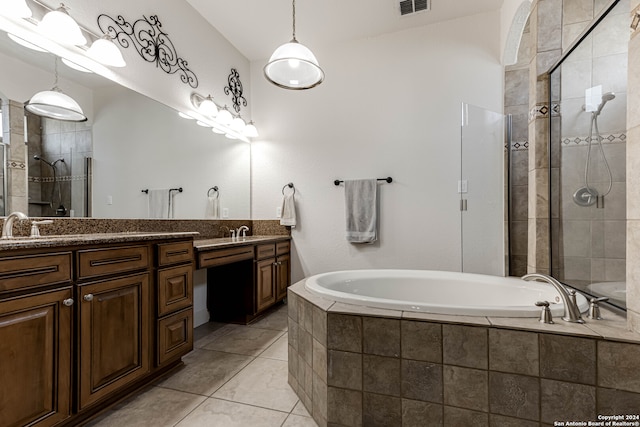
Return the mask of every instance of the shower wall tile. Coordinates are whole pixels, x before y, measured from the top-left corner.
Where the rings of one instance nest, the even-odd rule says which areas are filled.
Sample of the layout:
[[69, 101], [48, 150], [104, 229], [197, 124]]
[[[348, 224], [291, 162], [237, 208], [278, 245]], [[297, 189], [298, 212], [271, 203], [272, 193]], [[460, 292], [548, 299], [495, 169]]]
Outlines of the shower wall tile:
[[524, 191], [512, 191], [511, 198], [512, 208], [511, 215], [513, 220], [524, 220], [528, 218], [528, 203], [527, 198], [528, 194]]
[[596, 282], [601, 282], [606, 280], [605, 259], [603, 258], [591, 258], [591, 281]]
[[532, 30], [532, 34], [537, 34], [537, 52], [543, 52], [555, 49], [561, 49], [562, 11], [562, 0], [539, 0], [537, 3], [537, 33]]
[[591, 257], [591, 221], [566, 220], [562, 222], [562, 228], [564, 244], [562, 253], [563, 253], [565, 257]]
[[603, 92], [627, 92], [627, 54], [617, 54], [593, 59], [593, 77], [592, 86], [603, 85]]
[[585, 94], [585, 89], [593, 86], [592, 81], [592, 63], [591, 59], [573, 61], [563, 64], [561, 81], [562, 93], [563, 98], [584, 98]]
[[611, 192], [605, 197], [604, 220], [615, 220], [626, 221], [626, 182], [613, 182]]
[[571, 24], [578, 22], [590, 22], [594, 16], [594, 7], [593, 0], [573, 0], [571, 1], [564, 1], [563, 4], [562, 16], [564, 25]]
[[520, 221], [511, 221], [511, 237], [511, 254], [515, 256], [525, 256], [525, 261], [527, 253], [528, 223], [525, 219]]
[[596, 345], [595, 341], [591, 339], [557, 335], [545, 334], [540, 334], [540, 376], [546, 378], [595, 385], [596, 381]]
[[604, 280], [607, 281], [624, 282], [626, 279], [626, 259], [605, 259], [605, 276]]
[[505, 74], [505, 105], [521, 105], [528, 104], [528, 84], [529, 70], [528, 68], [511, 71], [507, 71]]
[[595, 419], [596, 415], [596, 388], [591, 386], [553, 380], [541, 379], [541, 421], [552, 425], [554, 421], [563, 420], [584, 420]]
[[565, 280], [569, 283], [573, 281], [590, 281], [591, 262], [591, 258], [576, 257], [562, 257], [561, 261], [564, 273], [563, 275]]
[[[640, 126], [628, 130], [628, 142], [626, 147], [627, 157], [626, 161], [627, 177], [627, 219], [640, 219]], [[640, 86], [637, 94], [640, 99]], [[633, 253], [639, 255], [640, 253], [634, 251]], [[638, 111], [640, 115], [640, 108]], [[640, 39], [640, 37], [635, 38]]]
[[[562, 42], [562, 49], [564, 53], [575, 41], [588, 25], [591, 21], [584, 21], [571, 24], [563, 25]], [[580, 44], [565, 60], [565, 63], [573, 62], [591, 58], [592, 54], [592, 38], [586, 38]]]
[[626, 256], [626, 221], [604, 221], [605, 235], [605, 239], [604, 243], [606, 258], [615, 258], [624, 259]]
[[517, 276], [519, 277], [527, 274], [527, 259], [526, 255], [522, 256], [523, 255], [511, 255], [511, 271], [508, 273], [512, 276]]
[[488, 337], [486, 328], [478, 328], [469, 326], [455, 325], [443, 325], [443, 363], [474, 368], [481, 368], [486, 369], [488, 366]]
[[549, 170], [546, 168], [536, 168], [538, 169], [531, 170], [529, 174], [530, 176], [528, 190], [529, 188], [528, 212], [529, 218], [545, 219], [549, 219]]
[[528, 150], [524, 150], [520, 151], [511, 151], [511, 165], [512, 169], [511, 178], [513, 186], [524, 187], [525, 190], [528, 183], [528, 161], [529, 154]]
[[[627, 77], [627, 91], [629, 95], [627, 117], [627, 129], [634, 129], [640, 125], [640, 95], [640, 67], [637, 63], [637, 59], [640, 54], [640, 37], [636, 36], [632, 37], [628, 44], [629, 71]], [[638, 141], [636, 138], [632, 141]], [[635, 58], [635, 63], [633, 58]]]
[[625, 14], [619, 14], [606, 17], [608, 25], [602, 25], [595, 28], [593, 32], [593, 57], [601, 57], [616, 54], [623, 54], [627, 57], [627, 53], [629, 38], [629, 17]]

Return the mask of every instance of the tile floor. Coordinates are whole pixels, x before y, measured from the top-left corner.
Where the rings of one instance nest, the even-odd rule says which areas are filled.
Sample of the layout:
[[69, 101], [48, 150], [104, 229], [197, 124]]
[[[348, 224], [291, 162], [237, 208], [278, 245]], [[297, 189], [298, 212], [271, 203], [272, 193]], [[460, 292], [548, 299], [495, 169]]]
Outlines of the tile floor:
[[114, 407], [88, 425], [92, 427], [121, 427], [172, 426], [183, 427], [235, 427], [318, 427], [287, 382], [287, 307], [283, 304], [264, 318], [250, 326], [216, 323], [205, 324], [195, 329], [194, 350], [182, 359], [186, 365], [168, 377], [162, 379]]

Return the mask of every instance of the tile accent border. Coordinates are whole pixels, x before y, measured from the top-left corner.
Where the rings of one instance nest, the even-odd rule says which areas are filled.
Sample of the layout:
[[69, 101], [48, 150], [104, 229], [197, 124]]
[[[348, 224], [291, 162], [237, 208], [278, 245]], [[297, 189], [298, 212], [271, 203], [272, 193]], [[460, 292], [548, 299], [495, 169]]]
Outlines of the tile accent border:
[[308, 292], [302, 280], [288, 289], [289, 357], [289, 383], [320, 427], [378, 425], [406, 426], [419, 424], [433, 426], [489, 425], [489, 420], [508, 420], [511, 425], [542, 425], [565, 420], [596, 421], [597, 414], [636, 414], [640, 400], [640, 336], [619, 327], [626, 322], [621, 318], [595, 322], [592, 326], [567, 324], [561, 321], [554, 325], [541, 325], [534, 319], [518, 319], [453, 316], [383, 310], [344, 304], [318, 297]]
[[[584, 146], [588, 145], [590, 140], [588, 136], [576, 136], [574, 137], [566, 137], [562, 139], [562, 146]], [[621, 133], [617, 134], [613, 134], [605, 135], [601, 136], [602, 143], [605, 144], [622, 143], [626, 143], [627, 137], [626, 133]], [[597, 143], [596, 137], [592, 137], [595, 143]]]

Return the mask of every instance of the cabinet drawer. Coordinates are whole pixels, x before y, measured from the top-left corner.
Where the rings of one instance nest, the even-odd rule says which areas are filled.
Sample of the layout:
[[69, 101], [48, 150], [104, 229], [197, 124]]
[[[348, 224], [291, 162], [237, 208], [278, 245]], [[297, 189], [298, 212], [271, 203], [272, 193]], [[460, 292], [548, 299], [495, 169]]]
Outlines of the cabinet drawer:
[[274, 257], [276, 252], [276, 248], [275, 244], [266, 244], [262, 245], [257, 245], [256, 248], [256, 259], [258, 260], [271, 257]]
[[158, 271], [158, 318], [171, 313], [186, 308], [191, 307], [193, 303], [193, 288], [192, 281], [193, 269], [191, 265], [178, 267]]
[[130, 247], [124, 247], [104, 249], [84, 250], [78, 251], [78, 275], [79, 279], [87, 278], [136, 270], [149, 268], [149, 250], [147, 246], [134, 246]]
[[11, 291], [19, 289], [45, 285], [62, 283], [71, 281], [71, 252], [28, 256], [24, 256], [4, 258], [0, 259], [0, 292]]
[[289, 241], [285, 241], [283, 242], [278, 242], [276, 245], [276, 255], [280, 255], [289, 253], [290, 251], [290, 243]]
[[190, 308], [159, 320], [157, 321], [158, 341], [158, 345], [157, 364], [161, 365], [169, 360], [178, 358], [187, 353], [193, 349], [193, 310]]
[[253, 246], [245, 246], [241, 247], [217, 250], [212, 251], [200, 252], [198, 259], [198, 268], [202, 268], [215, 266], [246, 260], [253, 260]]
[[193, 243], [189, 241], [187, 242], [183, 242], [160, 244], [158, 246], [158, 262], [159, 266], [169, 265], [184, 262], [189, 262], [193, 260]]

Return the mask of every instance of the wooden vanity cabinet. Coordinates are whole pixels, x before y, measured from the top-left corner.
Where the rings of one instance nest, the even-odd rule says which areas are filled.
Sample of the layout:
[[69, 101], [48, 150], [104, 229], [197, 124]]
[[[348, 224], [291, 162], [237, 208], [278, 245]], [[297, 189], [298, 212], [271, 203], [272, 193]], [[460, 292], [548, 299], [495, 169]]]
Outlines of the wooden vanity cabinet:
[[193, 349], [193, 271], [194, 267], [193, 246], [192, 241], [158, 245], [157, 297], [156, 336], [156, 366], [162, 366], [176, 360]]
[[287, 288], [290, 284], [290, 241], [255, 246], [256, 248], [256, 313], [261, 312], [286, 297], [287, 292]]
[[0, 425], [7, 427], [31, 426], [50, 427], [60, 423], [71, 416], [71, 384], [72, 326], [73, 302], [71, 285], [63, 288], [43, 292], [27, 294], [19, 297], [0, 300], [0, 375], [2, 386], [0, 390]]

